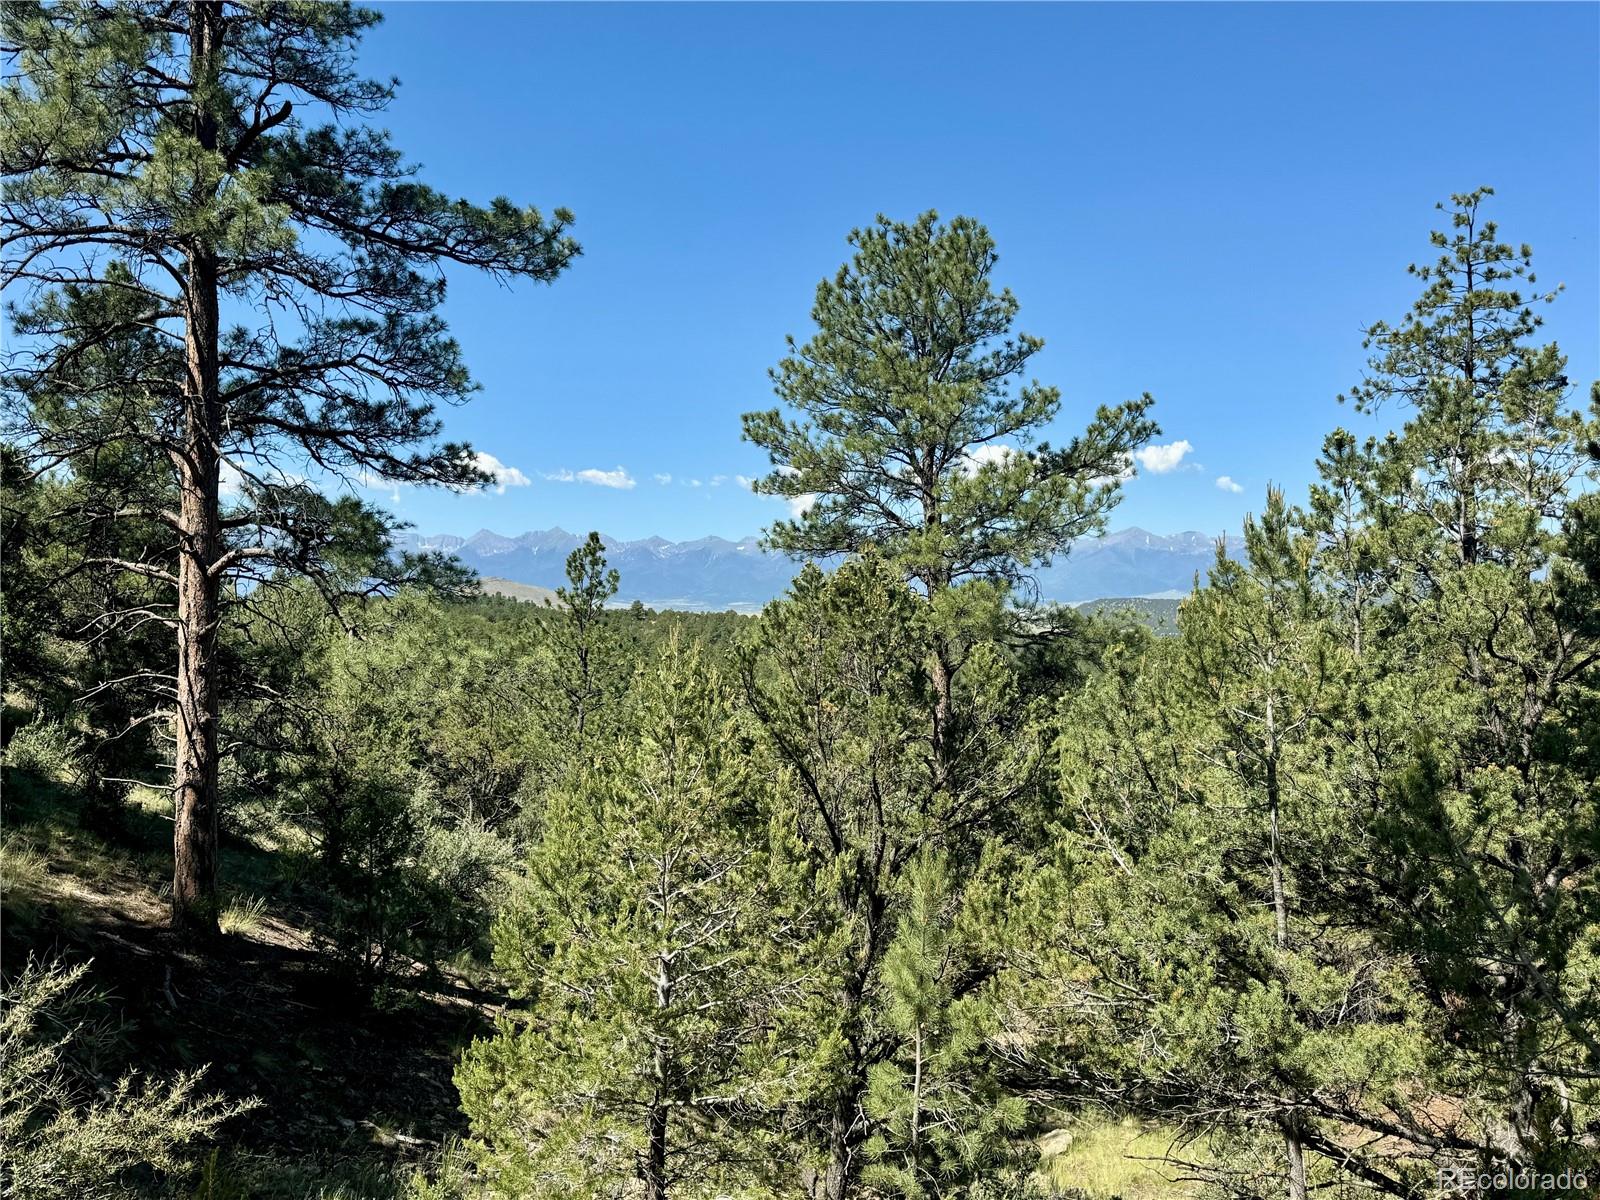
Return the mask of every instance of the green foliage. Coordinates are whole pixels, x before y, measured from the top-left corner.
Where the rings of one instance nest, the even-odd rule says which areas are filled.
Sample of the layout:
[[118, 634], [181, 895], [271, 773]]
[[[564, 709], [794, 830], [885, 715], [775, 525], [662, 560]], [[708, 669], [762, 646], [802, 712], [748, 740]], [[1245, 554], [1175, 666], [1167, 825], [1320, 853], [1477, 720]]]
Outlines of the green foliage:
[[[417, 962], [433, 966], [462, 954], [487, 956], [489, 924], [527, 844], [540, 838], [547, 798], [575, 780], [620, 726], [618, 710], [630, 664], [671, 639], [680, 624], [732, 637], [732, 621], [682, 621], [679, 614], [652, 616], [620, 635], [604, 601], [609, 573], [597, 557], [588, 601], [569, 593], [584, 615], [489, 597], [454, 600], [411, 591], [346, 610], [342, 625], [303, 589], [285, 589], [258, 604], [238, 640], [254, 677], [269, 686], [264, 701], [245, 694], [223, 711], [241, 741], [225, 794], [237, 821], [255, 820], [295, 830], [313, 850], [313, 869], [301, 880], [327, 903], [323, 934], [335, 957], [366, 986], [386, 985]], [[574, 694], [563, 688], [586, 668], [588, 683], [580, 698], [589, 728], [587, 754], [576, 745]]]
[[637, 1177], [651, 1194], [716, 1195], [756, 1171], [763, 1154], [754, 1121], [793, 1089], [795, 1067], [781, 1038], [778, 1006], [797, 969], [779, 920], [761, 833], [764, 808], [730, 693], [721, 677], [675, 641], [639, 673], [629, 696], [626, 735], [582, 782], [552, 795], [523, 885], [495, 925], [495, 960], [529, 1007], [527, 1015], [503, 1019], [497, 1037], [473, 1045], [456, 1074], [465, 1109], [473, 1121], [475, 1162], [491, 1196], [611, 1195]]
[[1600, 890], [1594, 704], [1600, 637], [1590, 591], [1595, 574], [1592, 517], [1600, 402], [1586, 414], [1569, 407], [1565, 362], [1556, 346], [1531, 342], [1540, 322], [1515, 282], [1533, 283], [1530, 250], [1503, 244], [1478, 211], [1491, 192], [1484, 189], [1453, 198], [1451, 229], [1432, 236], [1442, 253], [1436, 264], [1414, 270], [1426, 288], [1400, 326], [1375, 325], [1370, 341], [1379, 351], [1355, 397], [1362, 406], [1396, 402], [1408, 417], [1403, 431], [1366, 453], [1359, 478], [1386, 602], [1372, 614], [1375, 636], [1360, 660], [1369, 701], [1345, 762], [1351, 794], [1370, 817], [1370, 839], [1359, 848], [1382, 886], [1357, 879], [1350, 891], [1384, 942], [1413, 961], [1433, 1004], [1440, 1045], [1450, 1047], [1447, 1081], [1483, 1161], [1510, 1162], [1546, 1172], [1597, 1165], [1585, 1128], [1600, 1117], [1600, 1096], [1589, 1077], [1600, 1054], [1593, 1030], [1600, 1027]]
[[[143, 7], [18, 4], [4, 11], [19, 70], [0, 95], [6, 211], [27, 249], [5, 278], [26, 288], [8, 391], [2, 554], [8, 677], [33, 720], [7, 729], [7, 786], [33, 804], [78, 781], [102, 797], [166, 762], [171, 701], [204, 677], [219, 739], [208, 768], [225, 815], [271, 823], [311, 864], [300, 879], [322, 949], [370, 990], [487, 952], [515, 1000], [455, 1075], [471, 1134], [415, 1195], [964, 1198], [1032, 1195], [1031, 1138], [1062, 1109], [1127, 1114], [1138, 1142], [1229, 1197], [1419, 1195], [1444, 1166], [1600, 1173], [1600, 470], [1600, 386], [1578, 412], [1557, 346], [1538, 344], [1530, 250], [1499, 242], [1481, 190], [1456, 197], [1410, 312], [1370, 328], [1357, 407], [1404, 418], [1385, 439], [1330, 434], [1304, 511], [1275, 490], [1159, 638], [1129, 621], [1023, 607], [1029, 570], [1103, 524], [1134, 451], [1154, 433], [1148, 398], [1102, 410], [1061, 450], [1038, 441], [1061, 397], [1025, 375], [1042, 342], [1019, 332], [988, 232], [969, 218], [878, 223], [852, 234], [853, 259], [817, 290], [815, 333], [772, 372], [782, 408], [744, 418], [774, 467], [759, 489], [795, 503], [772, 543], [816, 560], [760, 618], [609, 609], [619, 586], [596, 533], [571, 555], [555, 604], [477, 596], [448, 561], [392, 561], [390, 519], [290, 476], [284, 462], [462, 488], [481, 478], [465, 447], [442, 443], [434, 406], [474, 390], [439, 314], [446, 261], [550, 279], [574, 256], [565, 214], [453, 203], [418, 182], [376, 130], [309, 126], [306, 96], [351, 113], [381, 109], [392, 90], [354, 75], [349, 56], [375, 14], [339, 5]], [[118, 1197], [171, 1188], [233, 1108], [197, 1094], [197, 1077], [99, 1088], [72, 1065], [78, 971], [27, 966], [5, 995], [6, 1195]], [[12, 926], [57, 862], [9, 835], [0, 858]], [[215, 354], [179, 353], [219, 296], [236, 312], [293, 310], [304, 317], [197, 335]], [[196, 1194], [243, 1197], [260, 1178], [212, 1157]], [[174, 624], [211, 640], [176, 693], [168, 663]], [[85, 256], [82, 212], [111, 223], [112, 254]], [[263, 900], [221, 911], [230, 932], [261, 927]], [[289, 102], [256, 100], [258, 58]], [[181, 585], [178, 564], [203, 559], [206, 585]], [[185, 453], [172, 453], [172, 430], [204, 427]]]
[[48, 558], [64, 551], [44, 534], [49, 515], [45, 501], [50, 485], [33, 474], [24, 456], [10, 443], [0, 443], [0, 572], [6, 583], [0, 591], [0, 641], [5, 646], [7, 686], [14, 691], [25, 686], [44, 691], [61, 671], [48, 637], [55, 627], [60, 596], [52, 594]]
[[363, 780], [327, 809], [319, 830], [325, 839], [316, 880], [325, 889], [333, 907], [327, 933], [332, 951], [365, 987], [374, 987], [416, 962], [434, 965], [463, 946], [473, 947], [486, 922], [500, 884], [495, 870], [507, 857], [500, 846], [442, 824], [426, 796]]
[[[1246, 561], [1219, 556], [1208, 585], [1184, 603], [1177, 640], [1147, 643], [1136, 657], [1112, 659], [1105, 675], [1062, 711], [1062, 784], [1066, 808], [1052, 867], [1035, 881], [1037, 912], [1056, 913], [1056, 954], [1046, 960], [1028, 1006], [1068, 1013], [1056, 1049], [1108, 1104], [1139, 1108], [1196, 1136], [1224, 1131], [1278, 1149], [1264, 1183], [1239, 1156], [1218, 1159], [1200, 1171], [1234, 1189], [1305, 1187], [1307, 1148], [1341, 1154], [1339, 1131], [1366, 1122], [1374, 1131], [1410, 1105], [1408, 1090], [1429, 1075], [1427, 1029], [1417, 1020], [1415, 979], [1356, 925], [1328, 923], [1321, 876], [1328, 863], [1346, 861], [1356, 836], [1345, 799], [1328, 775], [1325, 730], [1342, 720], [1348, 662], [1328, 625], [1326, 597], [1311, 584], [1311, 539], [1296, 535], [1281, 493], [1272, 492], [1261, 520], [1246, 522]], [[1348, 1161], [1403, 1188], [1424, 1178], [1424, 1168], [1390, 1146], [1385, 1154], [1349, 1151]]]
[[75, 778], [81, 773], [82, 763], [78, 739], [60, 720], [34, 720], [14, 731], [0, 758], [6, 767], [36, 775], [44, 779], [67, 781]]
[[905, 895], [897, 928], [884, 958], [885, 1025], [900, 1038], [902, 1054], [870, 1066], [863, 1108], [877, 1129], [862, 1149], [868, 1162], [861, 1183], [875, 1195], [913, 1198], [958, 1195], [966, 1186], [997, 1175], [1015, 1159], [1015, 1140], [1026, 1128], [1029, 1107], [1020, 1097], [1008, 1095], [988, 1069], [989, 1038], [999, 1032], [1000, 1023], [986, 990], [967, 991], [972, 975], [983, 973], [969, 942], [975, 939], [953, 896], [949, 865], [941, 855], [925, 852], [911, 864], [902, 881]]
[[527, 759], [516, 682], [527, 665], [493, 655], [493, 645], [470, 644], [471, 627], [452, 628], [438, 602], [411, 595], [373, 607], [358, 639], [322, 623], [319, 642], [306, 649], [304, 692], [289, 709], [293, 719], [284, 736], [304, 738], [291, 758], [274, 763], [275, 804], [291, 813], [316, 846], [316, 879], [332, 903], [327, 931], [333, 951], [365, 986], [376, 986], [415, 961], [431, 966], [482, 941], [513, 859], [512, 847], [494, 830], [512, 820]]
[[[786, 783], [779, 810], [786, 851], [814, 904], [813, 980], [801, 1011], [814, 1052], [801, 1129], [829, 1197], [858, 1194], [867, 1153], [879, 1158], [885, 1188], [914, 1141], [917, 1169], [941, 1180], [958, 1179], [965, 1168], [999, 1155], [998, 1142], [1016, 1126], [1017, 1109], [1000, 1103], [985, 1114], [983, 1097], [993, 1097], [983, 989], [1000, 951], [994, 917], [1009, 859], [999, 833], [1015, 827], [1016, 806], [1031, 788], [1037, 753], [1030, 711], [1017, 703], [1004, 657], [987, 644], [976, 647], [954, 699], [950, 759], [942, 763], [933, 745], [932, 626], [928, 606], [881, 557], [871, 552], [828, 575], [809, 565], [795, 581], [789, 598], [768, 607], [743, 652], [745, 691], [760, 727], [760, 752]], [[914, 914], [917, 902], [928, 917], [928, 887], [963, 915], [963, 935], [921, 999], [897, 994], [886, 975], [892, 944], [900, 974], [911, 971], [917, 937], [932, 933]], [[928, 1137], [911, 1137], [909, 1112], [932, 1106]], [[934, 1090], [922, 1099], [916, 1082], [919, 1058]], [[944, 865], [913, 874], [928, 853]], [[907, 1025], [908, 1002], [925, 1016]]]
[[193, 1145], [213, 1135], [227, 1121], [253, 1107], [198, 1094], [201, 1073], [182, 1075], [167, 1083], [142, 1082], [125, 1075], [109, 1088], [97, 1089], [74, 1066], [70, 1057], [74, 1042], [83, 1036], [87, 1020], [82, 1010], [94, 1001], [81, 990], [85, 967], [30, 962], [5, 986], [0, 1030], [0, 1194], [20, 1200], [131, 1200], [150, 1194], [149, 1179], [165, 1182], [180, 1178], [191, 1170]]
[[[22, 552], [24, 591], [11, 631], [33, 636], [35, 579], [78, 580], [102, 593], [87, 642], [133, 659], [90, 683], [149, 695], [173, 680], [174, 921], [194, 934], [215, 932], [221, 749], [217, 733], [218, 697], [232, 682], [219, 638], [227, 612], [301, 578], [335, 606], [407, 582], [457, 589], [466, 580], [440, 558], [393, 555], [394, 520], [350, 494], [329, 499], [318, 488], [327, 476], [470, 488], [487, 479], [470, 447], [445, 441], [437, 405], [464, 401], [476, 388], [442, 317], [446, 264], [480, 268], [498, 276], [553, 281], [579, 253], [564, 208], [547, 217], [499, 197], [480, 207], [425, 186], [382, 129], [362, 122], [392, 101], [395, 85], [362, 78], [353, 65], [358, 42], [380, 14], [347, 4], [253, 4], [231, 0], [161, 9], [126, 3], [5, 4], [1, 18], [9, 68], [0, 98], [0, 205], [9, 235], [0, 280], [15, 300], [4, 380], [7, 440], [34, 476], [49, 470], [63, 550], [41, 565]], [[108, 733], [107, 743], [159, 717], [149, 702]], [[145, 643], [158, 631], [168, 636], [164, 655]], [[224, 312], [249, 323], [224, 327]], [[314, 463], [318, 482], [298, 473]]]
[[621, 679], [619, 668], [620, 649], [615, 616], [605, 608], [618, 589], [618, 572], [607, 567], [600, 535], [592, 531], [584, 543], [570, 554], [565, 567], [570, 586], [558, 588], [559, 619], [552, 625], [547, 677], [543, 683], [558, 711], [552, 723], [570, 744], [572, 762], [582, 763], [591, 739], [604, 736], [603, 722]]
[[[1404, 429], [1363, 446], [1341, 430], [1330, 436], [1306, 513], [1270, 491], [1262, 518], [1247, 523], [1244, 561], [1220, 556], [1207, 584], [1181, 606], [1176, 640], [1129, 640], [1061, 711], [1062, 817], [1050, 866], [1032, 878], [1018, 921], [1048, 934], [1037, 962], [1014, 978], [1016, 1010], [1058, 1014], [1015, 1045], [1021, 1062], [1057, 1074], [1066, 1089], [1206, 1135], [1216, 1157], [1196, 1170], [1236, 1196], [1375, 1189], [1410, 1196], [1444, 1167], [1502, 1165], [1556, 1178], [1566, 1169], [1593, 1176], [1600, 905], [1593, 714], [1600, 631], [1595, 622], [1590, 451], [1600, 420], [1567, 410], [1559, 351], [1527, 344], [1538, 320], [1508, 281], [1529, 274], [1529, 254], [1501, 244], [1478, 216], [1484, 191], [1460, 197], [1419, 303], [1398, 327], [1374, 326], [1372, 374], [1354, 394], [1361, 406], [1404, 405]], [[1537, 1182], [1527, 1194], [1561, 1194], [1560, 1185]]]
[[1132, 453], [1157, 430], [1145, 415], [1150, 399], [1100, 409], [1084, 433], [1059, 450], [1034, 440], [1060, 411], [1059, 391], [1033, 382], [1018, 384], [1042, 340], [1011, 331], [1019, 304], [1007, 289], [996, 293], [990, 279], [998, 257], [989, 231], [968, 217], [942, 225], [931, 211], [906, 224], [883, 217], [848, 238], [856, 253], [833, 279], [820, 282], [812, 315], [819, 331], [773, 370], [774, 389], [798, 420], [777, 409], [745, 414], [745, 437], [769, 452], [775, 470], [757, 483], [757, 490], [809, 505], [798, 518], [771, 527], [772, 544], [791, 552], [820, 558], [875, 545], [931, 592], [973, 577], [1018, 582], [1028, 567], [1065, 551], [1073, 538], [1100, 528]]

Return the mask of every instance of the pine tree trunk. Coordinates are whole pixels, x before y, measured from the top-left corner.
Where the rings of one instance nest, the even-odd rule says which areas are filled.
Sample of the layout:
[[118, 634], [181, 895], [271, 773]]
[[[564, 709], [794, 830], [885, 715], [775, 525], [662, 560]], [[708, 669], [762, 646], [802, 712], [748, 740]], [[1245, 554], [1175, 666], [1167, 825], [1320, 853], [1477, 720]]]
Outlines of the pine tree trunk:
[[[838, 997], [850, 1057], [847, 1076], [834, 1098], [827, 1129], [828, 1161], [823, 1181], [823, 1200], [845, 1200], [852, 1192], [854, 1160], [859, 1136], [855, 1120], [866, 1089], [866, 1067], [862, 1045], [861, 1010], [864, 1005], [865, 969], [847, 980]], [[877, 911], [868, 916], [868, 945], [876, 943]]]
[[936, 646], [931, 666], [931, 673], [934, 692], [934, 710], [932, 716], [932, 747], [938, 783], [945, 783], [949, 765], [949, 726], [952, 706], [953, 672], [946, 656], [945, 648], [942, 643]]
[[924, 1054], [924, 1030], [919, 1020], [914, 1037], [914, 1064], [909, 1133], [910, 1154], [913, 1179], [921, 1184], [923, 1149], [921, 1142]]
[[[950, 725], [953, 707], [953, 679], [955, 671], [950, 648], [943, 629], [935, 631], [931, 677], [934, 694], [931, 738], [937, 785], [942, 786], [946, 783], [950, 766]], [[930, 605], [935, 603], [951, 586], [948, 569], [941, 569], [932, 573], [924, 580]], [[937, 516], [929, 520], [934, 529], [938, 527]]]
[[645, 1200], [668, 1200], [666, 1173], [668, 1122], [668, 1113], [665, 1105], [657, 1102], [648, 1112], [647, 1148], [643, 1174]]
[[[654, 1097], [646, 1112], [646, 1151], [640, 1170], [644, 1185], [645, 1200], [667, 1200], [668, 1100], [671, 1085], [668, 1046], [658, 1035], [653, 1052]], [[655, 1005], [658, 1014], [666, 1012], [672, 1002], [674, 983], [669, 956], [663, 952], [656, 958]], [[674, 889], [668, 857], [658, 859], [658, 897], [663, 921], [668, 921]]]
[[[943, 630], [936, 628], [931, 674], [934, 696], [932, 717], [931, 746], [936, 774], [936, 784], [941, 786], [946, 782], [950, 761], [949, 746], [954, 668]], [[924, 525], [931, 538], [937, 539], [942, 528], [939, 494], [939, 473], [934, 458], [934, 451], [930, 448], [922, 458], [920, 476], [921, 499]], [[931, 606], [952, 586], [951, 571], [947, 563], [942, 562], [919, 574]]]
[[[174, 860], [172, 919], [175, 928], [200, 935], [217, 932], [218, 757], [216, 668], [217, 586], [210, 574], [216, 544], [217, 480], [213, 462], [208, 488], [203, 470], [185, 473], [180, 513], [184, 529], [179, 567], [177, 704], [174, 803]], [[192, 442], [188, 453], [197, 456]]]
[[851, 1131], [857, 1099], [856, 1089], [849, 1089], [836, 1099], [830, 1118], [829, 1135], [829, 1159], [824, 1179], [823, 1200], [845, 1200], [849, 1193], [850, 1171], [853, 1148], [851, 1140]]
[[1288, 1166], [1288, 1200], [1307, 1200], [1308, 1195], [1304, 1151], [1301, 1141], [1297, 1133], [1291, 1125], [1285, 1125], [1283, 1133]]
[[1289, 942], [1286, 893], [1281, 844], [1280, 815], [1282, 795], [1278, 769], [1278, 748], [1275, 719], [1275, 698], [1269, 694], [1265, 709], [1265, 776], [1268, 810], [1269, 866], [1275, 929], [1275, 944], [1280, 951], [1287, 951]]
[[[174, 788], [174, 862], [172, 916], [175, 929], [207, 936], [217, 931], [218, 761], [218, 702], [216, 649], [219, 582], [212, 570], [221, 554], [220, 481], [220, 417], [218, 264], [214, 250], [197, 239], [187, 255], [185, 429], [177, 466], [180, 480], [178, 594], [176, 740]], [[216, 74], [220, 13], [216, 5], [191, 4], [191, 77], [199, 94], [207, 93]], [[217, 145], [216, 120], [204, 104], [196, 104], [195, 133], [206, 150]]]

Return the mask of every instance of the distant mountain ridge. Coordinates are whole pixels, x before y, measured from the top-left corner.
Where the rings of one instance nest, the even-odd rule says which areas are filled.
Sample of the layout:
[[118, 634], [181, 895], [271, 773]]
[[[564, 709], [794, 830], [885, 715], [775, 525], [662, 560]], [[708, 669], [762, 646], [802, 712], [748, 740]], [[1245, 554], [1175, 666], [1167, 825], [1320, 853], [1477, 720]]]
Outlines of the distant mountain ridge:
[[[619, 603], [641, 602], [656, 609], [754, 611], [782, 593], [799, 568], [797, 561], [763, 550], [756, 536], [733, 541], [713, 536], [677, 543], [657, 536], [626, 542], [601, 534], [609, 562], [620, 573]], [[1035, 572], [1041, 599], [1073, 604], [1110, 598], [1165, 597], [1186, 593], [1214, 561], [1216, 538], [1194, 531], [1162, 536], [1138, 528], [1126, 528], [1097, 539], [1080, 539], [1067, 556]], [[565, 558], [584, 538], [558, 527], [511, 537], [484, 528], [466, 538], [455, 534], [420, 535], [409, 531], [398, 540], [401, 550], [449, 552], [483, 576], [546, 588], [565, 584]], [[1239, 550], [1239, 539], [1228, 537], [1230, 552]]]

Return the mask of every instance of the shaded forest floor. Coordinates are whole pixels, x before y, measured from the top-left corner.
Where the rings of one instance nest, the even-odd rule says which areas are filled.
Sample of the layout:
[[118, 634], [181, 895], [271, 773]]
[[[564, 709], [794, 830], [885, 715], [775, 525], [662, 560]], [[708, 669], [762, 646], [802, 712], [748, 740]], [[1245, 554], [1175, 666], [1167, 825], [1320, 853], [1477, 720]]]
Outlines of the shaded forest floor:
[[68, 786], [5, 769], [4, 908], [0, 952], [9, 975], [31, 956], [92, 963], [88, 983], [104, 997], [87, 1068], [107, 1083], [129, 1070], [157, 1078], [206, 1066], [203, 1090], [259, 1099], [261, 1107], [226, 1126], [218, 1155], [196, 1195], [208, 1197], [383, 1197], [410, 1163], [423, 1160], [464, 1127], [451, 1077], [460, 1049], [487, 1029], [504, 998], [471, 986], [456, 974], [414, 980], [373, 1004], [337, 971], [318, 945], [316, 913], [297, 890], [294, 854], [236, 838], [224, 847], [222, 875], [234, 888], [221, 939], [203, 955], [179, 943], [165, 927], [172, 826], [152, 803], [102, 814]]

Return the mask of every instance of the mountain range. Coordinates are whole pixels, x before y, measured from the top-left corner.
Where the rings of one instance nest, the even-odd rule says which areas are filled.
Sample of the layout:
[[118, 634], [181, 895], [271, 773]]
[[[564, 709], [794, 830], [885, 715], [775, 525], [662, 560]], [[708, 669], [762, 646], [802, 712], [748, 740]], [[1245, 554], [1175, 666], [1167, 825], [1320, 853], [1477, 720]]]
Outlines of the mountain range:
[[[763, 549], [757, 536], [733, 541], [714, 536], [676, 543], [657, 536], [627, 542], [602, 535], [609, 564], [620, 572], [619, 604], [638, 600], [656, 609], [754, 611], [782, 593], [798, 568], [796, 561]], [[1035, 572], [1040, 598], [1070, 604], [1125, 597], [1171, 598], [1186, 593], [1214, 560], [1216, 538], [1194, 531], [1162, 536], [1135, 527], [1077, 541], [1070, 554]], [[399, 539], [400, 550], [448, 552], [486, 579], [550, 588], [565, 584], [565, 560], [583, 537], [558, 528], [511, 537], [483, 529], [468, 537], [450, 534], [424, 536], [409, 531]], [[1238, 538], [1228, 538], [1230, 552], [1239, 549]]]

